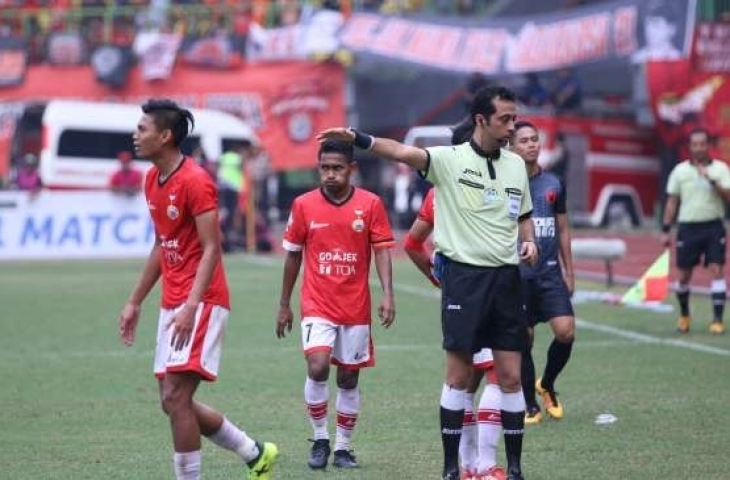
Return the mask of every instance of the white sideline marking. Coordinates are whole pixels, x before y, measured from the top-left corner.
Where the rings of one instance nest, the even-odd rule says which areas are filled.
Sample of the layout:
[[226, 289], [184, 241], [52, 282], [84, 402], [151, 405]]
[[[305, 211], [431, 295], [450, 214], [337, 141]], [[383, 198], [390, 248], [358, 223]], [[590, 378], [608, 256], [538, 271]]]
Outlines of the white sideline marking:
[[606, 325], [593, 323], [577, 318], [575, 326], [598, 332], [611, 334], [617, 336], [648, 344], [655, 344], [666, 345], [725, 356], [730, 356], [730, 350], [725, 349], [683, 340], [663, 338]]
[[[723, 356], [730, 356], [730, 350], [684, 340], [662, 338], [625, 329], [596, 323], [582, 319], [576, 318], [576, 325], [582, 328], [621, 337], [641, 343], [664, 345]], [[422, 297], [437, 298], [441, 295], [438, 290], [434, 288], [427, 288], [406, 284], [395, 283], [393, 286], [396, 290]], [[245, 260], [258, 265], [267, 266], [279, 265], [279, 263], [270, 258], [261, 259], [251, 255], [247, 255]], [[376, 279], [371, 279], [370, 284], [379, 287], [379, 283]]]

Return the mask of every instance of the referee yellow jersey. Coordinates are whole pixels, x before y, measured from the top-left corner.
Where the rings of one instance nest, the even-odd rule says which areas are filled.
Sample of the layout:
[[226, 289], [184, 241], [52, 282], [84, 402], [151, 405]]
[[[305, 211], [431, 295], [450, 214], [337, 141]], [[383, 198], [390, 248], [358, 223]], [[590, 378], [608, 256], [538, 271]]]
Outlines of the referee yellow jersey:
[[[725, 202], [714, 189], [709, 180], [700, 175], [696, 166], [689, 161], [683, 161], [674, 167], [668, 179], [666, 194], [679, 197], [680, 203], [678, 217], [678, 222], [683, 223], [703, 222], [725, 218]], [[707, 176], [724, 189], [730, 189], [730, 168], [723, 162], [719, 160], [711, 160], [707, 167]]]
[[434, 243], [436, 249], [453, 260], [471, 265], [491, 267], [506, 265], [517, 265], [519, 261], [517, 250], [518, 220], [531, 212], [532, 208], [527, 171], [523, 160], [520, 156], [505, 149], [500, 149], [498, 158], [489, 159], [477, 146], [469, 142], [458, 145], [426, 148], [430, 158], [427, 170], [421, 173], [426, 180], [434, 184], [437, 190], [435, 206]]

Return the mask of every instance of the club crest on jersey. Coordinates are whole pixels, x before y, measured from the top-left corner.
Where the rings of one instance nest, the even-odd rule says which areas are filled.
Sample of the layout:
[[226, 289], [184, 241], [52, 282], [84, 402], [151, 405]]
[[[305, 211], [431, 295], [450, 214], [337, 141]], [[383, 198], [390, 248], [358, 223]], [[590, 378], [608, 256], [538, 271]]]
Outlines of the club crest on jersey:
[[167, 216], [172, 220], [176, 220], [179, 216], [179, 212], [178, 208], [174, 205], [170, 204], [167, 208]]
[[361, 210], [355, 210], [354, 212], [356, 216], [356, 219], [352, 222], [352, 226], [353, 230], [357, 232], [361, 232], [363, 231], [365, 227], [365, 223], [362, 217], [363, 215], [363, 211]]
[[550, 204], [554, 204], [556, 202], [557, 198], [558, 195], [556, 191], [551, 189], [552, 190], [548, 190], [545, 194], [546, 201]]
[[166, 212], [168, 217], [172, 220], [176, 220], [180, 214], [179, 210], [173, 203], [177, 197], [176, 193], [172, 192], [168, 196], [170, 203], [167, 208]]

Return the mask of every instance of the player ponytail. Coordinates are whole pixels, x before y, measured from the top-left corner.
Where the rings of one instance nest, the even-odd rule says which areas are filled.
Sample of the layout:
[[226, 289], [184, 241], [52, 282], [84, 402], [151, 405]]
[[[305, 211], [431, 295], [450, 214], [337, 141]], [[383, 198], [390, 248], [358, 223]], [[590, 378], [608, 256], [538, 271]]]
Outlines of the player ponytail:
[[194, 128], [194, 118], [192, 114], [189, 110], [182, 108], [175, 102], [169, 99], [151, 99], [141, 106], [143, 112], [153, 117], [154, 123], [158, 130], [169, 130], [172, 132], [173, 144], [177, 148]]

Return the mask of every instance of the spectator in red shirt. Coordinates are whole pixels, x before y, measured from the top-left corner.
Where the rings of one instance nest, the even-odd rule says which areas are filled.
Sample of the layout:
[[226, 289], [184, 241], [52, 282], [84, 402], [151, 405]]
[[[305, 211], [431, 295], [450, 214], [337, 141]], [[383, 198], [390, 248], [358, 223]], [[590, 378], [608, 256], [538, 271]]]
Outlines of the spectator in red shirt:
[[142, 186], [143, 176], [142, 172], [134, 167], [132, 162], [133, 158], [131, 153], [127, 151], [121, 151], [117, 157], [120, 163], [120, 168], [110, 177], [110, 188], [113, 193], [125, 194], [129, 196], [133, 196], [141, 192]]

